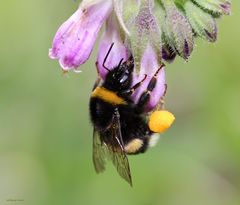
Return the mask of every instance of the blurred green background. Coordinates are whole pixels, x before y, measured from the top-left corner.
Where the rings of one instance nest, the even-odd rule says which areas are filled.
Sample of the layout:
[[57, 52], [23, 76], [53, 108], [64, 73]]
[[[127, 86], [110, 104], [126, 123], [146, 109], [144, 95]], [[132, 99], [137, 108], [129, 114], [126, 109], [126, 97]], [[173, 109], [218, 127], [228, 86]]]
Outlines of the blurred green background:
[[169, 89], [166, 98], [167, 108], [175, 113], [176, 119], [174, 126], [162, 136], [157, 146], [143, 155], [129, 157], [132, 171], [134, 187], [130, 188], [127, 183], [120, 178], [110, 163], [105, 174], [97, 175], [94, 171], [91, 159], [92, 145], [92, 128], [89, 121], [88, 110], [88, 101], [92, 86], [96, 76], [94, 64], [96, 56], [95, 51], [89, 61], [81, 67], [83, 72], [79, 74], [71, 73], [63, 76], [58, 61], [53, 61], [48, 58], [48, 51], [53, 37], [59, 25], [69, 17], [78, 6], [77, 2], [69, 0], [35, 1], [37, 0], [5, 1], [1, 0], [0, 7], [0, 119], [0, 205], [10, 204], [33, 205], [75, 205], [79, 204], [98, 205], [108, 204], [143, 205], [240, 205], [240, 66], [240, 29], [239, 25], [240, 17], [240, 4], [238, 0], [233, 1], [233, 15], [219, 20], [219, 34], [218, 43], [212, 44], [198, 39], [191, 60], [187, 63], [180, 59], [167, 67], [167, 80]]

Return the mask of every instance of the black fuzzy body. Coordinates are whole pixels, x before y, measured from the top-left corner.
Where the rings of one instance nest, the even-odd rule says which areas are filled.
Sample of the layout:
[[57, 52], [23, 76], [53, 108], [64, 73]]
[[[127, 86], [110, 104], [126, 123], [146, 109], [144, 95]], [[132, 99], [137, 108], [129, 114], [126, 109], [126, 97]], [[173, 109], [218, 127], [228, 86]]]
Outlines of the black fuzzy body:
[[136, 152], [131, 154], [136, 154], [142, 152], [144, 152], [148, 146], [149, 137], [151, 133], [145, 118], [137, 113], [134, 104], [130, 103], [127, 105], [114, 105], [107, 103], [100, 99], [95, 98], [91, 98], [90, 103], [90, 112], [91, 120], [93, 124], [100, 133], [103, 132], [108, 129], [109, 126], [111, 126], [111, 121], [113, 117], [114, 113], [114, 110], [117, 108], [119, 112], [120, 116], [120, 124], [123, 143], [125, 145], [126, 145], [133, 140], [137, 138], [142, 140], [143, 142], [143, 146]]
[[120, 66], [121, 67], [117, 67], [107, 73], [105, 80], [99, 85], [96, 87], [102, 87], [114, 93], [118, 96], [122, 98], [127, 104], [116, 104], [109, 102], [101, 98], [95, 97], [91, 97], [89, 106], [90, 110], [90, 115], [91, 121], [96, 130], [100, 133], [101, 139], [104, 143], [108, 141], [108, 139], [104, 138], [108, 136], [105, 134], [109, 127], [114, 126], [112, 123], [112, 120], [114, 116], [114, 111], [117, 110], [119, 114], [120, 118], [120, 125], [123, 145], [126, 145], [135, 139], [140, 139], [143, 143], [139, 149], [132, 153], [126, 153], [129, 154], [136, 154], [144, 152], [148, 146], [149, 139], [152, 133], [149, 128], [147, 122], [145, 115], [142, 111], [142, 107], [135, 103], [131, 100], [129, 92], [131, 89], [132, 84], [132, 80], [133, 64], [127, 61]]

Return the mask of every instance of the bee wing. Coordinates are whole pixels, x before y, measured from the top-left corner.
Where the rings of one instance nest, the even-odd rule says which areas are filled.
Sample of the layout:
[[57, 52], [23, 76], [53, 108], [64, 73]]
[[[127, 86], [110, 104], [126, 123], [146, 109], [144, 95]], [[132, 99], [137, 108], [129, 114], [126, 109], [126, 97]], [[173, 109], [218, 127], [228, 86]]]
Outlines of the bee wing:
[[124, 147], [122, 139], [119, 115], [118, 110], [115, 110], [115, 111], [111, 125], [108, 129], [102, 132], [98, 132], [95, 128], [94, 130], [93, 139], [93, 161], [95, 169], [97, 173], [103, 172], [105, 170], [105, 166], [106, 160], [107, 159], [111, 160], [113, 164], [116, 168], [120, 176], [124, 179], [132, 186], [132, 182], [130, 169], [128, 159], [126, 154], [124, 150]]
[[130, 169], [128, 159], [124, 149], [124, 146], [122, 138], [120, 120], [120, 116], [118, 111], [116, 108], [113, 118], [112, 124], [110, 128], [106, 131], [107, 135], [106, 137], [108, 141], [106, 142], [108, 147], [109, 155], [110, 158], [117, 170], [120, 176], [124, 179], [132, 186], [132, 182]]
[[104, 171], [105, 169], [105, 165], [108, 153], [108, 149], [106, 144], [105, 143], [101, 141], [100, 136], [98, 131], [94, 128], [93, 135], [93, 162], [95, 169], [96, 172], [99, 173]]

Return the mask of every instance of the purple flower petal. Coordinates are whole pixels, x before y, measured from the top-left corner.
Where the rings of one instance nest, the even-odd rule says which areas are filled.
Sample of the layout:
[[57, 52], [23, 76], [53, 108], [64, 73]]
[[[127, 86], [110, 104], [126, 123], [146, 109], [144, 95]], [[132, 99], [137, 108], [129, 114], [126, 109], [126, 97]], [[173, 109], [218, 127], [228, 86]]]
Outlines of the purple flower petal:
[[[161, 65], [158, 62], [156, 53], [155, 53], [153, 48], [149, 45], [148, 46], [143, 55], [141, 61], [141, 66], [139, 75], [134, 75], [133, 81], [133, 85], [139, 82], [143, 79], [145, 74], [147, 74], [147, 77], [140, 87], [135, 91], [132, 97], [132, 98], [136, 104], [137, 103], [142, 93], [147, 90], [147, 87], [150, 81]], [[159, 102], [161, 97], [163, 96], [165, 89], [165, 73], [164, 68], [161, 68], [157, 75], [157, 82], [155, 87], [151, 93], [150, 99], [145, 109], [147, 113], [148, 112], [155, 108]]]
[[226, 1], [222, 3], [221, 2], [220, 6], [223, 10], [223, 13], [227, 15], [229, 15], [231, 12], [231, 2], [227, 1]]
[[165, 43], [164, 45], [163, 43], [162, 50], [162, 56], [163, 60], [167, 61], [168, 63], [172, 63], [174, 60], [177, 54], [176, 53], [174, 49], [175, 48], [172, 48], [169, 44]]
[[50, 58], [55, 59], [59, 59], [59, 62], [62, 68], [65, 70], [75, 69], [86, 61], [89, 57], [91, 53], [99, 31], [103, 23], [109, 15], [112, 10], [112, 2], [103, 0], [98, 2], [95, 4], [87, 5], [86, 3], [81, 5], [77, 11], [64, 23], [62, 25], [57, 32], [53, 41], [52, 47], [49, 51]]
[[104, 79], [108, 71], [103, 67], [103, 63], [106, 56], [112, 43], [114, 43], [114, 44], [106, 60], [105, 65], [109, 70], [114, 69], [112, 68], [116, 67], [119, 63], [122, 58], [125, 62], [129, 57], [129, 53], [127, 48], [124, 44], [123, 40], [120, 35], [120, 30], [118, 22], [115, 15], [113, 13], [108, 19], [106, 23], [106, 29], [100, 42], [98, 53], [97, 64], [97, 68], [100, 75], [100, 76]]

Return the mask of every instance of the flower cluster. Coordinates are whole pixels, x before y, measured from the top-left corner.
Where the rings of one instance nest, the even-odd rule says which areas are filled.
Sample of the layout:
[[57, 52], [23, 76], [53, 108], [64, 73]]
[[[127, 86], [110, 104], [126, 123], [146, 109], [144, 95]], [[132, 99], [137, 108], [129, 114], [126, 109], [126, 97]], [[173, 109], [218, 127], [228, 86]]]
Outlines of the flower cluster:
[[[146, 88], [151, 78], [159, 67], [163, 65], [163, 62], [172, 62], [178, 54], [184, 59], [188, 59], [193, 50], [194, 44], [194, 37], [198, 36], [211, 42], [217, 41], [217, 28], [215, 19], [221, 16], [230, 14], [231, 6], [230, 0], [83, 0], [77, 10], [58, 30], [53, 41], [52, 47], [49, 52], [49, 56], [54, 59], [58, 59], [63, 71], [78, 70], [80, 65], [87, 61], [92, 51], [99, 32], [105, 22], [105, 29], [100, 40], [98, 54], [96, 63], [99, 74], [103, 80], [106, 75], [107, 70], [103, 68], [103, 61], [110, 46], [115, 43], [109, 55], [105, 66], [111, 69], [117, 66], [122, 58], [125, 62], [130, 56], [133, 56], [135, 66], [133, 84], [139, 81], [147, 73], [147, 78], [141, 86], [136, 91], [132, 97], [134, 101], [138, 100], [140, 95]], [[165, 73], [164, 68], [158, 74], [156, 87], [151, 95], [151, 98], [146, 108], [147, 111], [154, 109], [159, 102], [164, 93], [165, 87]]]

